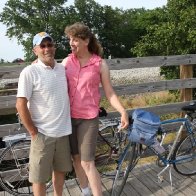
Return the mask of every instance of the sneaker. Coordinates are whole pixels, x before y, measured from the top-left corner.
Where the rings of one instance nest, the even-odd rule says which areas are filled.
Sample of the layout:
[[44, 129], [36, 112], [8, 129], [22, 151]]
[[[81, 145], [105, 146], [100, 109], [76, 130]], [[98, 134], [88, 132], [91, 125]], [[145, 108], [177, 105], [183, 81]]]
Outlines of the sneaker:
[[91, 194], [87, 194], [81, 193], [81, 196], [91, 196]]

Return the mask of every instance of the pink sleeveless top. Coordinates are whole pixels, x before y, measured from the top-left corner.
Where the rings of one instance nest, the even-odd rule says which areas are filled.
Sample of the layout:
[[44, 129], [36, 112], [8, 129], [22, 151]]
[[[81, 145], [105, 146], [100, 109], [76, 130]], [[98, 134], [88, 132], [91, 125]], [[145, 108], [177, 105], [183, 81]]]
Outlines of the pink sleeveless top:
[[81, 67], [79, 62], [74, 54], [71, 54], [67, 57], [65, 66], [68, 83], [69, 95], [70, 98], [71, 116], [73, 118], [91, 119], [98, 116], [100, 99], [99, 85], [100, 83], [100, 71], [101, 57], [94, 55], [90, 58], [88, 62], [85, 66]]

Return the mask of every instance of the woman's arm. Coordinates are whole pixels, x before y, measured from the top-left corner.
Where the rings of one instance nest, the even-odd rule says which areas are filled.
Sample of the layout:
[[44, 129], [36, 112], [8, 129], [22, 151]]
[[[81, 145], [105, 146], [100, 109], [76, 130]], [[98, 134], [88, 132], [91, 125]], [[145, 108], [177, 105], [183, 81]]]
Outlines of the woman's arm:
[[100, 69], [101, 75], [101, 82], [106, 96], [113, 108], [114, 107], [121, 115], [121, 126], [122, 128], [126, 128], [127, 127], [129, 122], [128, 119], [128, 115], [125, 109], [120, 102], [111, 84], [110, 76], [110, 72], [107, 63], [104, 61], [106, 60], [102, 60], [101, 65], [101, 71]]

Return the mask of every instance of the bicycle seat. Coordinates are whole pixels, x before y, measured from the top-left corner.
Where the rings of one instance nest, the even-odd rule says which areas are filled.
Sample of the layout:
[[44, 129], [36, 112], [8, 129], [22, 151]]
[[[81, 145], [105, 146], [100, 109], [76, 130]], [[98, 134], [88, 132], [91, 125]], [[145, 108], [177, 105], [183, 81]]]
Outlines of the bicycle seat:
[[6, 141], [4, 142], [8, 141], [11, 141], [24, 139], [28, 136], [27, 135], [26, 133], [22, 133], [13, 135], [4, 136], [2, 141]]
[[107, 115], [107, 110], [106, 112], [105, 108], [101, 107], [99, 109], [99, 117], [106, 117]]
[[185, 106], [184, 106], [180, 109], [186, 112], [195, 112], [196, 110], [196, 102], [191, 102], [189, 105]]

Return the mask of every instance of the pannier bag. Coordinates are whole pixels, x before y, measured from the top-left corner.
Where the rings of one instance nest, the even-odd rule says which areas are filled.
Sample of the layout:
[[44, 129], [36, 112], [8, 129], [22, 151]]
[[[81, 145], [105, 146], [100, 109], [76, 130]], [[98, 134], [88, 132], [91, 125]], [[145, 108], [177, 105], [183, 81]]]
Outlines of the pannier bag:
[[151, 112], [140, 109], [135, 109], [132, 115], [133, 123], [132, 125], [129, 125], [129, 139], [134, 142], [140, 143], [148, 146], [152, 145], [156, 141], [155, 137], [159, 127], [160, 127], [161, 122], [159, 116]]

